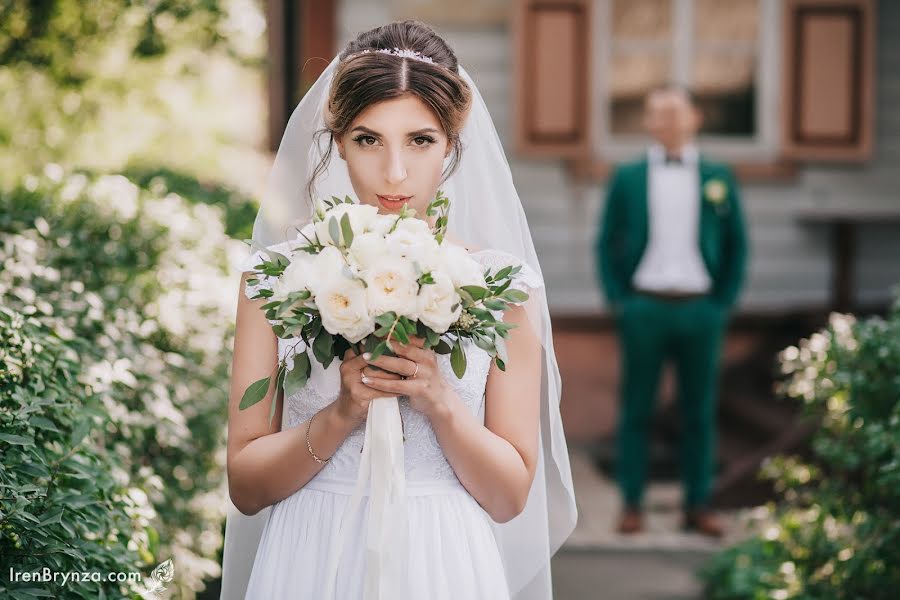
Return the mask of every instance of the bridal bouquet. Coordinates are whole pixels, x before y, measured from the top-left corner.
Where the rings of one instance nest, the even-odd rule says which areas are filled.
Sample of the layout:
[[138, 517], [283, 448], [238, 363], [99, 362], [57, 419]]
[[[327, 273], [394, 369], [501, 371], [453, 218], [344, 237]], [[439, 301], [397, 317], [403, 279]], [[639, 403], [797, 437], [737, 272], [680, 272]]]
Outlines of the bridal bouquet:
[[[436, 217], [434, 230], [405, 205], [399, 214], [380, 214], [376, 207], [353, 202], [349, 197], [318, 202], [312, 221], [301, 229], [295, 241], [288, 244], [290, 257], [266, 248], [269, 259], [255, 266], [257, 273], [270, 279], [271, 289], [258, 289], [256, 297], [269, 300], [262, 307], [277, 337], [306, 343], [302, 352], [290, 352], [275, 365], [276, 393], [282, 386], [287, 398], [306, 384], [312, 370], [309, 353], [326, 368], [352, 346], [360, 353], [367, 351], [374, 357], [393, 353], [392, 342], [407, 344], [413, 334], [424, 340], [424, 347], [449, 356], [453, 373], [461, 379], [467, 367], [462, 342], [466, 337], [488, 353], [502, 371], [507, 359], [505, 341], [512, 326], [498, 319], [498, 313], [529, 298], [527, 293], [510, 287], [522, 265], [483, 270], [464, 248], [444, 241], [449, 201], [440, 191], [425, 212]], [[326, 568], [330, 591], [323, 598], [332, 598], [340, 556], [353, 514], [359, 510], [365, 484], [371, 485], [366, 545], [367, 555], [366, 598], [403, 598], [406, 583], [405, 558], [409, 548], [403, 438], [398, 396], [377, 399], [369, 403], [365, 433], [355, 489], [345, 509], [336, 543], [332, 545]], [[240, 401], [240, 410], [256, 404], [267, 394], [272, 375], [251, 383]], [[269, 418], [271, 423], [277, 405], [273, 400]], [[256, 285], [260, 280], [251, 277], [247, 285]]]
[[[392, 341], [408, 344], [413, 334], [425, 340], [424, 347], [449, 356], [454, 374], [462, 379], [467, 365], [461, 341], [466, 337], [488, 353], [503, 371], [507, 357], [504, 341], [513, 325], [500, 322], [493, 313], [529, 299], [526, 292], [509, 288], [521, 265], [483, 271], [465, 249], [444, 240], [449, 199], [439, 191], [425, 213], [438, 216], [433, 231], [425, 220], [415, 218], [415, 210], [405, 206], [399, 214], [381, 214], [375, 206], [354, 203], [349, 197], [318, 201], [312, 222], [303, 227], [292, 244], [291, 258], [267, 248], [268, 259], [255, 266], [258, 274], [270, 278], [272, 289], [258, 289], [255, 298], [269, 299], [262, 307], [278, 338], [303, 340], [307, 348], [280, 359], [275, 376], [277, 389], [283, 387], [287, 397], [306, 385], [311, 369], [309, 350], [325, 368], [352, 346], [360, 353], [367, 351], [375, 358], [386, 353], [393, 355]], [[262, 400], [271, 384], [271, 375], [249, 385], [239, 405], [242, 410]], [[255, 286], [260, 280], [251, 277], [246, 284]], [[270, 422], [276, 408], [273, 401]]]

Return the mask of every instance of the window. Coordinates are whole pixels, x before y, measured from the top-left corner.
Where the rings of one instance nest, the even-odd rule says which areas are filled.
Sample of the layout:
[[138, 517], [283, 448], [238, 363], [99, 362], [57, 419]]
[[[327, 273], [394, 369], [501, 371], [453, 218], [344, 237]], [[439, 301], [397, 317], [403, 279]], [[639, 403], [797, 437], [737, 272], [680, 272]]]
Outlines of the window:
[[642, 130], [641, 118], [645, 94], [654, 87], [670, 81], [690, 88], [704, 115], [704, 124], [698, 141], [703, 149], [730, 160], [770, 160], [776, 157], [779, 119], [778, 88], [778, 59], [780, 55], [779, 0], [594, 0], [595, 64], [596, 131], [594, 136], [596, 155], [611, 160], [620, 160], [642, 150], [648, 141]]

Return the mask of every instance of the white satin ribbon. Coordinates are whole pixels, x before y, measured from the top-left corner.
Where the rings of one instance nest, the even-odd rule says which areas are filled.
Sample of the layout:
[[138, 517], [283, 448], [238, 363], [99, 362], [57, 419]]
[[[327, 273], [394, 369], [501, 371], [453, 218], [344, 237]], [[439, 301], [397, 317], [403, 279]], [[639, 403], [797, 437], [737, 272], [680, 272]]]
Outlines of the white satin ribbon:
[[327, 564], [327, 588], [324, 598], [337, 600], [335, 587], [338, 566], [349, 529], [358, 511], [366, 484], [370, 485], [368, 521], [365, 544], [367, 570], [365, 580], [365, 600], [403, 600], [407, 598], [407, 563], [409, 539], [403, 436], [398, 397], [375, 398], [369, 404], [363, 448], [356, 484], [342, 516], [336, 540], [331, 549]]

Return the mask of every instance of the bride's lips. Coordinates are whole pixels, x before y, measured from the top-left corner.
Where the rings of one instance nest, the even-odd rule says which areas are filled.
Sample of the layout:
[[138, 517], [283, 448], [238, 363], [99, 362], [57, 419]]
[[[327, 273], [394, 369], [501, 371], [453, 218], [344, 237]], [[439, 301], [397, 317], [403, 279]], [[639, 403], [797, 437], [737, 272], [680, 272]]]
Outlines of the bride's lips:
[[390, 210], [398, 210], [412, 198], [412, 196], [388, 195], [387, 196], [376, 194], [377, 197], [382, 206]]

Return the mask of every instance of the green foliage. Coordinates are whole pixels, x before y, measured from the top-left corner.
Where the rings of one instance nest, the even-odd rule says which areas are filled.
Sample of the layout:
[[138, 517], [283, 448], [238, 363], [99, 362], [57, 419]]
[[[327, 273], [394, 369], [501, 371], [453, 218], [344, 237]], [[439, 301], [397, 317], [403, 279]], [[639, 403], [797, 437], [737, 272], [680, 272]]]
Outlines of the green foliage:
[[806, 462], [796, 457], [778, 457], [765, 463], [762, 474], [774, 481], [782, 501], [755, 510], [760, 534], [715, 556], [703, 571], [709, 599], [882, 599], [894, 598], [900, 582], [900, 358], [900, 298], [886, 319], [875, 316], [859, 322], [849, 315], [832, 315], [828, 328], [782, 352], [781, 361], [786, 378], [782, 392], [803, 402], [809, 414], [822, 421], [814, 437], [812, 461]]
[[207, 49], [226, 40], [219, 30], [225, 13], [220, 0], [173, 0], [158, 2], [146, 2], [134, 0], [93, 0], [89, 2], [74, 0], [14, 0], [0, 4], [0, 64], [12, 66], [26, 65], [44, 70], [55, 79], [67, 85], [77, 85], [89, 76], [89, 59], [114, 36], [122, 36], [130, 41], [131, 55], [136, 58], [147, 58], [165, 53], [169, 44], [190, 34], [198, 45]]
[[[201, 202], [193, 203], [152, 183], [143, 190], [121, 176], [67, 175], [56, 166], [41, 177], [29, 176], [21, 185], [0, 194], [0, 295], [6, 308], [26, 314], [76, 348], [85, 387], [85, 415], [94, 414], [90, 451], [80, 446], [72, 459], [85, 465], [86, 473], [106, 469], [128, 493], [139, 516], [128, 553], [120, 552], [122, 561], [132, 562], [136, 550], [141, 562], [126, 569], [145, 573], [165, 559], [174, 558], [175, 580], [169, 587], [187, 599], [203, 587], [203, 579], [216, 576], [226, 500], [223, 482], [228, 369], [236, 294], [226, 292], [236, 284], [228, 269], [227, 249], [238, 255], [243, 244], [224, 235], [221, 209]], [[48, 441], [32, 448], [49, 462], [70, 446], [67, 430], [75, 427], [37, 411], [61, 432], [41, 431]], [[103, 554], [84, 557], [88, 568], [103, 570]], [[13, 383], [11, 394], [29, 407], [25, 388]], [[59, 522], [77, 530], [78, 521], [65, 512]], [[70, 403], [81, 398], [79, 390], [72, 386]], [[5, 456], [2, 478], [11, 480]], [[106, 486], [105, 479], [98, 475], [95, 486]]]
[[[106, 415], [99, 398], [80, 383], [84, 376], [79, 362], [82, 340], [64, 341], [38, 319], [5, 307], [0, 307], [0, 570], [0, 596], [16, 598], [39, 597], [26, 591], [37, 587], [60, 598], [60, 591], [53, 583], [9, 581], [10, 568], [21, 574], [40, 573], [45, 567], [57, 572], [131, 572], [140, 561], [139, 555], [154, 554], [147, 531], [139, 537], [140, 529], [148, 527], [130, 493], [142, 494], [141, 489], [128, 490], [128, 476], [119, 457], [106, 447]], [[66, 598], [122, 597], [129, 593], [125, 583], [91, 581], [67, 586]], [[23, 307], [32, 313], [37, 310], [34, 305]]]
[[255, 0], [165, 0], [157, 2], [49, 0], [29, 1], [0, 2], [0, 146], [0, 185], [8, 187], [51, 162], [70, 168], [93, 168], [105, 173], [118, 172], [133, 164], [165, 165], [209, 179], [223, 180], [252, 189], [256, 169], [262, 164], [255, 148], [265, 132], [262, 119], [247, 117], [264, 113], [259, 93], [264, 53], [264, 21]]

